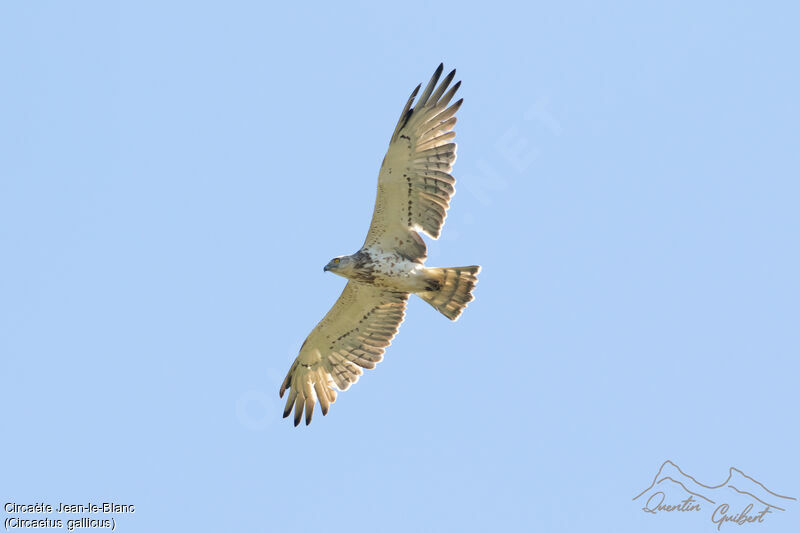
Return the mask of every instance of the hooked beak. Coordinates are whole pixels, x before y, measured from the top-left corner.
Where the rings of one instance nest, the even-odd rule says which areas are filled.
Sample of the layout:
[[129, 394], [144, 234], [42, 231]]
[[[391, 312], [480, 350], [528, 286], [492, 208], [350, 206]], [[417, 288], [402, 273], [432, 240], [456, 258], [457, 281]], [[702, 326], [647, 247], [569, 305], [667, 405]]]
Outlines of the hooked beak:
[[323, 269], [324, 272], [326, 272], [330, 270], [329, 265], [326, 265]]

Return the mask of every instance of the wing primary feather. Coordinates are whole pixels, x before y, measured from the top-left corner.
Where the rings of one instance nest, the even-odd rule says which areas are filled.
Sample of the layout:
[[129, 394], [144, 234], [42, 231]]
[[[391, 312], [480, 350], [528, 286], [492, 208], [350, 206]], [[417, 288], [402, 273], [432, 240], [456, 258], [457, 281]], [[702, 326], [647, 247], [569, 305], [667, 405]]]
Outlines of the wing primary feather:
[[451, 131], [424, 141], [420, 143], [417, 147], [417, 152], [422, 151], [426, 149], [435, 147], [439, 146], [456, 137], [456, 132]]
[[446, 144], [423, 150], [418, 150], [414, 156], [414, 161], [430, 157], [441, 156], [437, 161], [442, 158], [446, 158], [450, 156], [454, 156], [456, 151], [456, 143], [446, 143]]
[[452, 99], [457, 91], [460, 87], [462, 81], [458, 81], [437, 103], [437, 108], [444, 109]]
[[430, 98], [431, 102], [434, 104], [438, 103], [439, 100], [444, 92], [452, 81], [457, 71], [454, 69], [444, 78]]
[[421, 108], [426, 104], [434, 88], [440, 77], [443, 70], [443, 63], [440, 63], [422, 94], [419, 99], [416, 107]]
[[295, 408], [294, 421], [294, 427], [298, 426], [302, 417], [303, 412], [303, 408], [304, 402], [301, 394], [298, 394], [296, 400], [294, 408]]
[[305, 406], [305, 421], [306, 425], [309, 425], [312, 419], [314, 407], [316, 402], [314, 398], [314, 394], [312, 390], [312, 386], [310, 381], [306, 381], [304, 385], [304, 395], [306, 399]]
[[408, 100], [401, 113], [395, 130], [392, 136], [392, 140], [394, 140], [399, 132], [403, 127], [406, 124], [411, 106], [413, 102], [421, 87], [420, 83], [414, 90], [411, 94]]
[[290, 395], [287, 399], [287, 400], [283, 414], [283, 418], [287, 418], [291, 412], [292, 408], [294, 404], [294, 398]]
[[457, 122], [457, 117], [452, 117], [444, 121], [439, 122], [431, 127], [426, 131], [419, 137], [425, 137], [429, 135], [435, 135], [439, 132], [445, 131], [452, 130]]
[[327, 394], [325, 390], [326, 386], [321, 380], [322, 376], [320, 376], [315, 382], [315, 391], [320, 404], [320, 406], [323, 416], [327, 415], [330, 404]]
[[446, 120], [455, 115], [463, 103], [463, 98], [457, 101], [451, 106], [443, 111], [434, 116], [430, 119], [429, 123], [434, 122], [441, 122]]

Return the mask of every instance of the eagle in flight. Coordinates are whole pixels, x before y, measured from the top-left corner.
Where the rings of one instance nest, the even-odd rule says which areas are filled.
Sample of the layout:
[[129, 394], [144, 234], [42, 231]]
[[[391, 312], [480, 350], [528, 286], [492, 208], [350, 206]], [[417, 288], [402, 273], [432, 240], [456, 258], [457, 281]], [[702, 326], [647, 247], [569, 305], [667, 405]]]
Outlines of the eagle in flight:
[[456, 114], [462, 103], [462, 98], [448, 107], [460, 85], [460, 81], [448, 89], [455, 75], [454, 69], [438, 84], [444, 67], [441, 63], [414, 105], [421, 83], [412, 93], [404, 107], [379, 172], [376, 203], [366, 240], [360, 250], [353, 254], [334, 258], [323, 268], [349, 280], [341, 295], [331, 309], [307, 337], [280, 388], [280, 397], [289, 391], [283, 417], [287, 417], [294, 408], [294, 426], [300, 424], [304, 410], [306, 424], [310, 423], [317, 401], [324, 416], [337, 397], [337, 389], [343, 391], [358, 380], [364, 369], [372, 369], [380, 361], [404, 318], [406, 302], [411, 293], [417, 295], [451, 320], [456, 320], [471, 300], [480, 266], [440, 268], [425, 267], [426, 246], [418, 232], [423, 232], [434, 239], [439, 237], [454, 190], [455, 179], [449, 174], [456, 159], [455, 131]]

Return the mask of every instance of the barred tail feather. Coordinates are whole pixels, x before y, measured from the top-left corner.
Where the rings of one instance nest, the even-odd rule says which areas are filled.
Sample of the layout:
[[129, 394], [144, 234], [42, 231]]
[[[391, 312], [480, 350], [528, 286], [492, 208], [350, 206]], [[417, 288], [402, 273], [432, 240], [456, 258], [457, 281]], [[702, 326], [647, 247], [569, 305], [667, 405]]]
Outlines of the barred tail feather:
[[436, 268], [425, 268], [432, 289], [417, 293], [422, 299], [431, 305], [451, 320], [457, 320], [469, 302], [474, 299], [472, 292], [477, 282], [477, 275], [480, 271], [481, 266], [468, 266], [464, 267]]

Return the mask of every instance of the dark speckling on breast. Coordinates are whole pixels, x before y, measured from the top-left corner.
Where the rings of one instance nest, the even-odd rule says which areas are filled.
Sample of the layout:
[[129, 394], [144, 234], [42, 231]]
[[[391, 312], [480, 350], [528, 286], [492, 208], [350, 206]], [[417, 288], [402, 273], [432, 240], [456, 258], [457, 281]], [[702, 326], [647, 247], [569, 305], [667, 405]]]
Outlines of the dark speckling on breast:
[[362, 249], [353, 254], [355, 275], [354, 279], [366, 282], [371, 282], [375, 280], [374, 271], [374, 266], [370, 254]]

